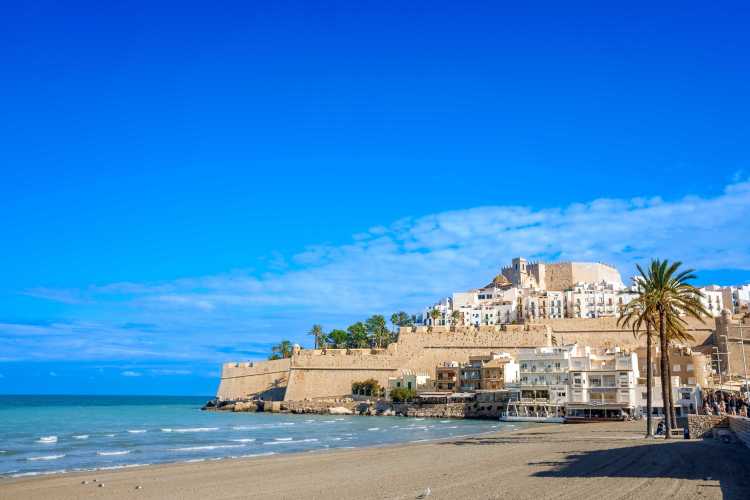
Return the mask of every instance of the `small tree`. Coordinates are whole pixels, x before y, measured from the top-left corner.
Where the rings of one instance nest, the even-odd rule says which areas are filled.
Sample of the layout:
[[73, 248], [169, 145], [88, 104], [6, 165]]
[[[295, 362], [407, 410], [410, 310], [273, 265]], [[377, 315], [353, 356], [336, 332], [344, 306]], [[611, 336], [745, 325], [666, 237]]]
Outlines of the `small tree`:
[[292, 355], [292, 343], [288, 340], [282, 340], [279, 344], [272, 346], [272, 356], [268, 359], [273, 359], [290, 358]]
[[409, 327], [413, 325], [412, 319], [407, 313], [403, 311], [399, 311], [391, 315], [391, 322], [394, 327], [394, 332], [397, 332], [399, 327]]
[[416, 390], [400, 387], [399, 388], [395, 388], [390, 391], [390, 397], [393, 402], [405, 402], [414, 400], [416, 397]]
[[431, 319], [431, 323], [430, 327], [434, 326], [442, 315], [440, 311], [436, 308], [433, 308], [429, 313], [429, 315]]
[[356, 395], [367, 396], [372, 396], [376, 397], [380, 395], [381, 391], [380, 385], [376, 380], [371, 378], [360, 382], [352, 382], [352, 393]]
[[316, 349], [323, 347], [325, 344], [326, 335], [321, 325], [315, 323], [308, 334], [314, 337], [314, 345]]
[[368, 340], [368, 336], [367, 329], [364, 323], [358, 322], [351, 325], [347, 328], [348, 339], [348, 343], [350, 347], [357, 348], [365, 348], [369, 346]]
[[328, 334], [328, 338], [331, 344], [336, 348], [343, 348], [347, 346], [348, 335], [346, 331], [339, 329], [334, 329]]
[[366, 320], [365, 325], [373, 346], [381, 348], [387, 346], [390, 340], [390, 333], [388, 330], [385, 318], [381, 315], [374, 315]]

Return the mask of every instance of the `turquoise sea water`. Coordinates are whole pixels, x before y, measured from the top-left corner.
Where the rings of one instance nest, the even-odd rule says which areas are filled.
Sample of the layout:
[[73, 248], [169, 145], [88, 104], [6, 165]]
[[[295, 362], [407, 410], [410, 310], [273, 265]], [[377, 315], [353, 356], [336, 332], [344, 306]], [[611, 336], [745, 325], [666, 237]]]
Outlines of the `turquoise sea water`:
[[294, 452], [317, 452], [337, 448], [373, 446], [394, 443], [418, 441], [516, 428], [520, 426], [493, 421], [420, 419], [397, 417], [374, 417], [253, 413], [205, 412], [198, 409], [209, 397], [81, 396], [0, 396], [0, 477], [9, 477], [126, 467], [159, 463], [213, 460], [237, 457], [249, 457]]

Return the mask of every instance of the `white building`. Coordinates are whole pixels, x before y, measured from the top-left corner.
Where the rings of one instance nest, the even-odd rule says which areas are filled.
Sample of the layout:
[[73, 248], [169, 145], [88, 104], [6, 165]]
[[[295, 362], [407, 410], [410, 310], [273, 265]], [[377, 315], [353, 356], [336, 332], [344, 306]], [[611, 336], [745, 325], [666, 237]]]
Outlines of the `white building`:
[[[681, 384], [680, 377], [673, 375], [672, 380], [673, 399], [675, 410], [675, 415], [682, 416], [691, 413], [698, 413], [703, 404], [702, 393], [702, 389], [699, 385], [686, 386]], [[661, 377], [654, 377], [654, 384], [652, 388], [652, 416], [664, 416], [664, 405], [662, 396]], [[645, 384], [638, 384], [638, 390], [640, 413], [645, 416], [647, 412], [647, 388]]]
[[604, 281], [597, 283], [578, 283], [571, 289], [565, 291], [565, 317], [580, 318], [618, 317], [625, 306], [636, 297], [635, 291], [625, 288], [619, 288], [613, 284]]
[[594, 354], [587, 347], [583, 352], [571, 358], [569, 391], [566, 409], [566, 421], [579, 419], [583, 420], [616, 419], [626, 415], [635, 415], [639, 403], [637, 391], [638, 376], [639, 376], [637, 354], [621, 352], [618, 347], [602, 354]]
[[570, 368], [570, 359], [579, 352], [576, 344], [558, 347], [522, 348], [518, 350], [519, 379], [518, 386], [521, 392], [521, 399], [545, 400], [551, 404], [564, 405], [567, 400], [567, 390]]
[[430, 375], [423, 373], [415, 373], [410, 370], [402, 370], [398, 376], [388, 378], [388, 385], [386, 393], [386, 398], [390, 399], [390, 394], [393, 389], [400, 388], [412, 389], [416, 391], [424, 390], [428, 385], [430, 381]]
[[[712, 285], [710, 286], [699, 288], [703, 295], [701, 302], [711, 316], [719, 316], [724, 307], [725, 294], [721, 286]], [[731, 311], [733, 305], [729, 304], [728, 307]]]

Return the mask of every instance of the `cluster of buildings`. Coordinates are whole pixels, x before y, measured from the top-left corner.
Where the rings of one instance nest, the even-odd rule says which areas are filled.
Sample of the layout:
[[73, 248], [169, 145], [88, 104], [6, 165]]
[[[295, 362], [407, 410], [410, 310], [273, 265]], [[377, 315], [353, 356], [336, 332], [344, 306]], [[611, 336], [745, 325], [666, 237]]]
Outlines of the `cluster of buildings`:
[[[445, 362], [435, 368], [434, 378], [427, 374], [404, 373], [389, 379], [388, 388], [405, 387], [415, 390], [419, 398], [429, 402], [444, 401], [490, 400], [504, 402], [503, 416], [508, 420], [537, 421], [616, 420], [642, 415], [646, 410], [646, 381], [645, 348], [631, 352], [622, 351], [618, 348], [597, 350], [573, 344], [573, 345], [530, 348], [520, 348], [515, 356], [505, 352], [495, 352], [480, 356], [470, 356], [467, 363]], [[671, 351], [673, 399], [677, 414], [695, 413], [702, 405], [702, 388], [708, 385], [711, 372], [709, 357], [688, 348], [675, 348]], [[655, 415], [663, 414], [664, 405], [661, 399], [661, 374], [659, 368], [659, 354], [657, 349], [653, 356], [654, 386], [652, 396]]]
[[[632, 286], [625, 286], [616, 268], [603, 263], [571, 262], [554, 263], [530, 262], [518, 256], [484, 287], [456, 293], [427, 308], [417, 316], [417, 324], [435, 326], [472, 326], [506, 324], [548, 319], [617, 317], [628, 303], [637, 296]], [[713, 316], [718, 316], [725, 307], [732, 313], [738, 313], [741, 307], [750, 304], [750, 285], [738, 287], [720, 287], [716, 285], [700, 288], [704, 295], [703, 304]]]

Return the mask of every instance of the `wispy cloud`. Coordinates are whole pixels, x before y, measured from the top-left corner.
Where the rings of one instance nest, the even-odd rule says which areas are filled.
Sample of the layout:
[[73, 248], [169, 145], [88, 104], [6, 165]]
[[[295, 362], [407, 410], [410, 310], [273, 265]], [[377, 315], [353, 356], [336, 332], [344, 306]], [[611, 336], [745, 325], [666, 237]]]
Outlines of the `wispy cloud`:
[[26, 294], [71, 304], [87, 302], [87, 309], [100, 308], [97, 317], [121, 318], [121, 323], [105, 321], [90, 322], [83, 316], [68, 324], [0, 324], [0, 349], [22, 356], [15, 342], [26, 342], [27, 352], [60, 353], [88, 358], [142, 358], [162, 356], [213, 359], [229, 352], [251, 355], [281, 336], [303, 340], [307, 323], [337, 321], [377, 312], [388, 313], [400, 309], [414, 311], [450, 292], [483, 284], [514, 256], [553, 260], [601, 260], [616, 265], [627, 278], [635, 264], [655, 256], [679, 259], [698, 269], [750, 269], [750, 219], [750, 181], [737, 181], [714, 198], [691, 196], [669, 201], [658, 198], [601, 199], [541, 210], [522, 206], [496, 206], [478, 207], [398, 220], [386, 226], [378, 226], [354, 235], [349, 245], [315, 245], [287, 258], [277, 254], [269, 258], [277, 263], [267, 274], [249, 274], [238, 271], [159, 283], [115, 283], [78, 290], [33, 289]]
[[163, 375], [170, 376], [175, 375], [182, 376], [191, 375], [193, 371], [184, 369], [152, 369], [149, 373], [156, 375]]
[[121, 372], [121, 375], [125, 377], [139, 377], [143, 375], [139, 372], [131, 371], [132, 370], [128, 370]]

